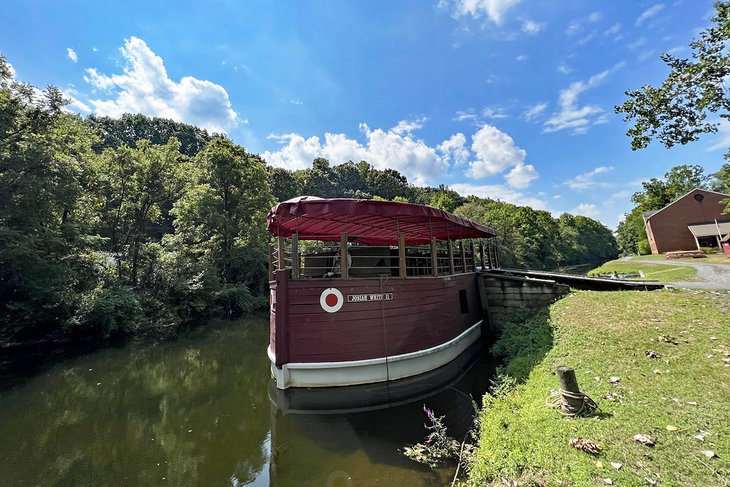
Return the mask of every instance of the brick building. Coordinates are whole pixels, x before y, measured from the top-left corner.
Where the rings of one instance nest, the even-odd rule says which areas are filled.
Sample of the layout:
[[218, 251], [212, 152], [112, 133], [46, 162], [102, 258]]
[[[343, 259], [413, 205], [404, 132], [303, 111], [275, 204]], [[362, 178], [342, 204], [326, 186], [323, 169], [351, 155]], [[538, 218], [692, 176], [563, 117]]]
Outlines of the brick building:
[[722, 215], [725, 205], [721, 201], [730, 197], [730, 195], [701, 189], [694, 189], [688, 193], [658, 211], [647, 212], [643, 214], [646, 232], [652, 252], [656, 254], [671, 251], [698, 249], [703, 246], [720, 247], [720, 240], [730, 233], [730, 215]]

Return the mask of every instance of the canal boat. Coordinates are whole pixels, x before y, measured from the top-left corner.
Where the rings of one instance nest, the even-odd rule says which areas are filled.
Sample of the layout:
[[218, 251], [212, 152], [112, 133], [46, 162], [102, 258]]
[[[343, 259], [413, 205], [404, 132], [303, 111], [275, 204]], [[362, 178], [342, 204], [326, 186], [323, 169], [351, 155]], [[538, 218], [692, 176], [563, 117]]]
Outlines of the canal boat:
[[386, 383], [432, 371], [468, 354], [478, 353], [477, 345], [485, 322], [486, 300], [481, 298], [478, 270], [496, 265], [495, 230], [430, 206], [386, 201], [349, 199], [327, 199], [305, 196], [278, 203], [267, 216], [267, 229], [275, 239], [269, 250], [270, 308], [270, 339], [268, 354], [277, 388], [318, 388]]

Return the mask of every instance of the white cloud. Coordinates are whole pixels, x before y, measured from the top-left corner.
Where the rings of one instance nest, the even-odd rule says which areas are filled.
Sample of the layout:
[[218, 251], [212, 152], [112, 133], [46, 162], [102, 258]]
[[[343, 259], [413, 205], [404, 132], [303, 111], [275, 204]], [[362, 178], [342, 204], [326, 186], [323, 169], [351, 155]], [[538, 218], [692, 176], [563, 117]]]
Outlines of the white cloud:
[[724, 119], [718, 119], [709, 122], [714, 123], [718, 123], [718, 129], [717, 134], [714, 138], [714, 142], [705, 150], [710, 151], [723, 150], [728, 151], [728, 147], [730, 147], [730, 122]]
[[285, 147], [278, 151], [274, 152], [265, 152], [260, 155], [272, 165], [278, 167], [284, 167], [291, 170], [304, 169], [311, 166], [311, 163], [314, 158], [323, 156], [323, 149], [319, 137], [313, 136], [307, 139], [295, 133], [289, 134], [269, 135], [268, 138], [275, 139], [280, 143], [288, 142]]
[[606, 35], [612, 35], [616, 34], [620, 31], [621, 27], [621, 23], [614, 23], [609, 29], [605, 30], [603, 34]]
[[602, 17], [602, 12], [598, 11], [594, 11], [596, 12], [592, 12], [588, 17], [588, 20], [591, 22], [595, 22], [593, 23], [600, 21]]
[[486, 106], [482, 111], [482, 115], [487, 119], [500, 119], [509, 118], [504, 107], [496, 106]]
[[509, 186], [518, 189], [523, 189], [528, 187], [535, 180], [539, 178], [539, 174], [532, 165], [520, 163], [519, 162], [505, 177]]
[[303, 102], [298, 100], [290, 99], [289, 102], [294, 105], [303, 105]]
[[587, 43], [594, 38], [595, 34], [595, 31], [594, 31], [589, 34], [583, 37], [576, 42], [579, 45], [583, 45]]
[[460, 165], [466, 163], [470, 155], [469, 149], [466, 146], [467, 139], [461, 132], [453, 135], [447, 140], [441, 143], [437, 148], [443, 155], [445, 161], [453, 160], [456, 165]]
[[69, 100], [69, 104], [64, 108], [71, 110], [82, 113], [87, 114], [91, 112], [91, 108], [85, 103], [79, 99], [79, 93], [72, 86], [63, 90], [63, 96]]
[[644, 45], [647, 41], [647, 39], [643, 37], [642, 37], [627, 46], [630, 50], [634, 50]]
[[536, 118], [542, 114], [547, 108], [548, 104], [544, 102], [540, 102], [526, 109], [523, 113], [523, 117], [525, 121], [530, 121]]
[[[416, 184], [423, 184], [434, 179], [448, 169], [448, 158], [440, 156], [435, 148], [428, 146], [424, 141], [413, 138], [409, 130], [415, 130], [418, 122], [401, 122], [390, 130], [371, 129], [365, 124], [361, 124], [360, 128], [366, 140], [364, 144], [343, 134], [326, 133], [324, 144], [315, 136], [306, 139], [297, 134], [274, 135], [270, 137], [287, 143], [284, 147], [275, 152], [266, 151], [260, 155], [273, 166], [282, 167], [294, 170], [310, 167], [313, 159], [317, 157], [324, 157], [334, 164], [340, 164], [350, 160], [356, 161], [365, 160], [380, 169], [390, 168], [399, 171]], [[445, 149], [450, 150], [447, 156], [455, 158], [463, 156], [458, 147], [458, 134], [456, 141], [453, 136], [446, 142]]]
[[561, 73], [566, 75], [571, 73], [573, 70], [571, 67], [565, 64], [560, 64], [557, 68], [557, 70]]
[[641, 52], [636, 58], [640, 61], [644, 61], [651, 58], [655, 56], [656, 52], [652, 49], [648, 49]]
[[572, 130], [573, 134], [585, 133], [592, 124], [605, 123], [608, 119], [599, 116], [604, 110], [596, 105], [587, 105], [579, 106], [578, 101], [578, 96], [587, 90], [596, 86], [605, 80], [611, 72], [621, 68], [626, 63], [622, 62], [610, 69], [593, 76], [584, 82], [580, 81], [572, 83], [568, 88], [561, 90], [558, 103], [561, 110], [553, 114], [544, 124], [544, 132], [554, 132], [562, 130]]
[[641, 25], [645, 21], [658, 14], [664, 8], [664, 4], [660, 3], [652, 6], [647, 9], [636, 19], [635, 24], [637, 26]]
[[574, 35], [582, 29], [582, 25], [581, 21], [577, 20], [575, 20], [570, 23], [565, 32], [568, 36], [572, 36]]
[[528, 59], [528, 56], [523, 54], [516, 56], [515, 60], [518, 62], [522, 62]]
[[417, 130], [422, 128], [427, 119], [426, 117], [422, 117], [422, 118], [414, 120], [402, 120], [397, 123], [396, 126], [391, 129], [391, 131], [399, 135], [411, 135], [414, 130]]
[[678, 47], [671, 48], [666, 51], [666, 53], [675, 56], [678, 54], [687, 50], [687, 46], [676, 46]]
[[246, 121], [240, 119], [232, 107], [226, 90], [221, 86], [210, 81], [197, 79], [190, 76], [183, 77], [178, 83], [169, 78], [161, 58], [152, 51], [142, 39], [132, 37], [125, 40], [125, 46], [119, 49], [126, 62], [122, 74], [105, 75], [92, 68], [87, 69], [86, 82], [106, 94], [106, 98], [91, 99], [87, 101], [96, 114], [118, 117], [125, 113], [142, 113], [149, 116], [163, 117], [191, 124], [216, 132], [224, 132]]
[[597, 206], [591, 203], [582, 203], [568, 212], [575, 215], [582, 215], [591, 218], [596, 218], [599, 212]]
[[536, 22], [528, 19], [523, 21], [521, 28], [522, 32], [523, 32], [529, 35], [535, 35], [544, 30], [545, 24]]
[[71, 48], [67, 48], [67, 55], [68, 59], [72, 61], [74, 63], [78, 63], [78, 57], [76, 52]]
[[[455, 18], [468, 15], [474, 18], [478, 18], [484, 14], [495, 24], [500, 25], [502, 22], [507, 11], [522, 1], [520, 0], [452, 0], [453, 9], [452, 13]], [[441, 0], [439, 4], [441, 7], [449, 4], [449, 0]]]
[[477, 115], [473, 113], [471, 109], [467, 111], [457, 111], [455, 117], [452, 119], [455, 121], [459, 121], [459, 122], [467, 120], [473, 120], [477, 118]]
[[449, 188], [464, 196], [472, 195], [483, 198], [488, 198], [514, 204], [520, 206], [528, 206], [537, 210], [547, 210], [547, 206], [544, 201], [531, 195], [526, 195], [519, 191], [505, 187], [504, 185], [477, 185], [466, 183], [449, 184]]
[[602, 12], [596, 11], [583, 18], [572, 20], [566, 29], [565, 33], [569, 36], [572, 36], [580, 32], [584, 29], [587, 24], [591, 23], [595, 23], [599, 21], [602, 17]]
[[471, 148], [476, 157], [474, 161], [470, 162], [468, 173], [471, 177], [478, 179], [499, 174], [510, 168], [524, 163], [527, 153], [522, 149], [516, 146], [513, 140], [510, 136], [493, 126], [486, 124], [473, 135]]
[[579, 191], [596, 188], [597, 187], [609, 187], [608, 183], [596, 181], [596, 176], [610, 172], [614, 167], [600, 166], [586, 173], [581, 174], [570, 180], [564, 182], [563, 184], [574, 190]]
[[6, 65], [8, 69], [10, 77], [10, 79], [15, 79], [16, 73], [16, 72], [13, 66], [10, 62], [6, 60]]

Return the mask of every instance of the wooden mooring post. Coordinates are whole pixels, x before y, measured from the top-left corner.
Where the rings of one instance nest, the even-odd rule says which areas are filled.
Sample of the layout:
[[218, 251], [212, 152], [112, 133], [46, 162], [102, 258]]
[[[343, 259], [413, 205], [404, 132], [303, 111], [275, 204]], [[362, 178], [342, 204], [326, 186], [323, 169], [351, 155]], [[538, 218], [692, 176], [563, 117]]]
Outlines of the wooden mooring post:
[[563, 414], [569, 416], [585, 416], [593, 414], [598, 408], [597, 403], [580, 391], [579, 385], [573, 368], [565, 366], [561, 366], [557, 368], [557, 373], [560, 386], [559, 396], [558, 400], [553, 405], [559, 406]]
[[557, 368], [557, 373], [560, 386], [561, 396], [563, 391], [570, 393], [563, 396], [564, 401], [567, 402], [568, 406], [577, 410], [581, 408], [583, 401], [580, 397], [580, 388], [573, 368], [565, 366], [561, 366]]

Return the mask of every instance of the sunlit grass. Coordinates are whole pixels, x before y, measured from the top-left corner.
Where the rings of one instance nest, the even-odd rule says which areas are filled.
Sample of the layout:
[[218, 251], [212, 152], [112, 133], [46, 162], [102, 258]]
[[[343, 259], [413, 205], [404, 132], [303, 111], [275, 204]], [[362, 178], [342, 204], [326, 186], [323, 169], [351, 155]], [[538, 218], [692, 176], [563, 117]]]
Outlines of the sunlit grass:
[[[706, 254], [706, 258], [700, 258], [698, 259], [690, 258], [672, 259], [673, 262], [690, 262], [712, 264], [723, 264], [730, 265], [730, 258], [721, 253], [714, 253], [710, 254]], [[651, 254], [653, 255], [634, 256], [626, 258], [625, 260], [647, 260], [666, 261], [666, 254]]]
[[[606, 485], [606, 479], [617, 485], [703, 486], [730, 485], [730, 367], [726, 360], [730, 354], [730, 296], [726, 294], [685, 291], [578, 292], [551, 306], [549, 325], [553, 328], [553, 347], [532, 370], [527, 381], [510, 392], [490, 401], [481, 414], [482, 425], [478, 456], [469, 479], [476, 484], [517, 485]], [[574, 367], [582, 390], [598, 402], [603, 414], [592, 418], [570, 419], [545, 406], [551, 389], [559, 388], [554, 369], [561, 365]], [[601, 446], [598, 458], [570, 447], [568, 440], [579, 437], [589, 439]], [[654, 447], [642, 446], [631, 439], [638, 433], [651, 435], [657, 443]], [[710, 431], [703, 441], [694, 438], [701, 430]], [[660, 358], [647, 358], [646, 350], [655, 350]], [[519, 479], [519, 484], [502, 484], [502, 479]], [[713, 450], [718, 457], [708, 458], [703, 452]], [[611, 375], [621, 378], [617, 384], [610, 384]], [[612, 401], [605, 398], [610, 393], [619, 399]], [[527, 346], [518, 353], [531, 353]], [[620, 465], [620, 469], [613, 468], [611, 461]], [[667, 426], [677, 427], [676, 431], [668, 431]]]
[[664, 264], [656, 264], [640, 262], [636, 262], [629, 260], [620, 259], [607, 262], [601, 266], [590, 271], [587, 275], [606, 274], [629, 274], [643, 272], [645, 277], [636, 279], [645, 279], [654, 280], [662, 282], [685, 281], [696, 279], [696, 271], [693, 267], [675, 266]]

